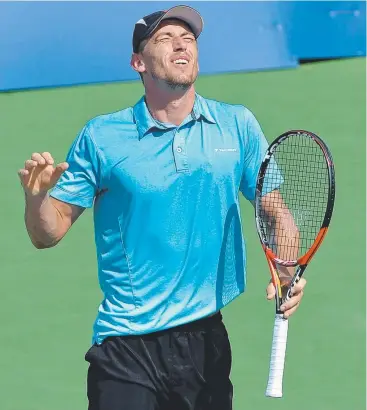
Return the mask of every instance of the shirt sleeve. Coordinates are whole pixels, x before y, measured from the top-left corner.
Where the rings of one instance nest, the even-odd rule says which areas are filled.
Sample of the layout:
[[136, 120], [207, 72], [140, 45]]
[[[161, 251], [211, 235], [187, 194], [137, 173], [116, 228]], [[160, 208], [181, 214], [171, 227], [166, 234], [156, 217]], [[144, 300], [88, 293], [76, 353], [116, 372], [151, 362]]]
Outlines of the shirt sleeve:
[[51, 196], [61, 201], [85, 208], [89, 208], [93, 206], [94, 199], [98, 190], [100, 178], [101, 161], [96, 147], [89, 133], [86, 125], [74, 141], [67, 155], [66, 160], [70, 166], [62, 175], [59, 181], [50, 192]]
[[245, 109], [245, 119], [244, 142], [244, 166], [243, 173], [240, 185], [240, 190], [247, 200], [255, 200], [255, 192], [258, 172], [269, 144], [268, 143], [258, 122], [253, 114], [247, 109]]

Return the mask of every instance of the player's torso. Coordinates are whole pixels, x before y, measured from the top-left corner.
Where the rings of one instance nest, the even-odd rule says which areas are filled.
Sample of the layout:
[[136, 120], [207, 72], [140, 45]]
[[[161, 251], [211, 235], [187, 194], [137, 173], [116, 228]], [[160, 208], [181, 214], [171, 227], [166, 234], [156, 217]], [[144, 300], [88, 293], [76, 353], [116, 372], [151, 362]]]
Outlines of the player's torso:
[[[240, 126], [232, 113], [222, 121], [188, 117], [180, 127], [150, 128], [148, 132], [141, 133], [131, 114], [124, 119], [116, 118], [92, 130], [93, 136], [104, 162], [100, 193], [95, 202], [94, 212], [100, 283], [115, 317], [119, 317], [121, 328], [131, 322], [148, 323], [155, 317], [157, 329], [181, 320], [185, 322], [192, 314], [201, 315], [211, 314], [241, 292], [244, 287], [244, 259], [238, 201], [238, 194], [243, 168], [244, 149]], [[100, 317], [109, 317], [103, 305], [100, 309]]]

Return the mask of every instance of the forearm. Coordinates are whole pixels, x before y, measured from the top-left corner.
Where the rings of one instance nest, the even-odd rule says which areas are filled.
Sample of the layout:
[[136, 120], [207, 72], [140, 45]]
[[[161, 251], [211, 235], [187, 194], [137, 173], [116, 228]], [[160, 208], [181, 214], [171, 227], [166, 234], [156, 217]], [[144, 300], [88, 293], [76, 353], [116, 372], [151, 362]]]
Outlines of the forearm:
[[62, 216], [56, 207], [52, 203], [48, 193], [40, 195], [25, 195], [25, 222], [29, 237], [36, 248], [40, 249], [54, 246], [58, 243], [65, 233], [65, 228]]
[[[283, 210], [280, 215], [277, 215], [275, 226], [275, 239], [277, 246], [277, 256], [281, 259], [286, 261], [297, 260], [299, 249], [299, 232], [292, 216], [288, 210]], [[278, 266], [278, 271], [280, 280], [285, 283], [289, 281], [294, 275], [295, 268], [293, 267]]]

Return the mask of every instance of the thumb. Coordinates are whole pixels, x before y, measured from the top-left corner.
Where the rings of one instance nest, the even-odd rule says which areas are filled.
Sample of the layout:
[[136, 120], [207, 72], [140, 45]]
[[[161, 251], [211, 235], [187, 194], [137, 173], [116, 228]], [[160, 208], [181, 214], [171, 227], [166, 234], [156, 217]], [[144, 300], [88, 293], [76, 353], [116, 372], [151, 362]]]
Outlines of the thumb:
[[275, 287], [271, 281], [266, 288], [267, 300], [271, 300], [274, 299], [276, 291], [275, 293]]
[[68, 169], [69, 165], [67, 162], [61, 162], [63, 163], [59, 163], [55, 168], [52, 178], [54, 184], [58, 181], [62, 174]]

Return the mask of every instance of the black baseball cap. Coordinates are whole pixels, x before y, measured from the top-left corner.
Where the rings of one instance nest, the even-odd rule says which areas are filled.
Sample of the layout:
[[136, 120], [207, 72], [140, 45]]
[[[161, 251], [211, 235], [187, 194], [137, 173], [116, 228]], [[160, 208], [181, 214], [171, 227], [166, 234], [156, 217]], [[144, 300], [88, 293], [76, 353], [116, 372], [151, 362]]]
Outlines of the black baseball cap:
[[133, 52], [138, 53], [140, 43], [144, 40], [150, 37], [150, 36], [162, 21], [168, 19], [178, 19], [188, 24], [196, 38], [198, 38], [202, 31], [203, 27], [203, 20], [199, 12], [191, 7], [183, 5], [175, 6], [165, 11], [158, 11], [148, 15], [139, 20], [135, 25], [133, 35]]

